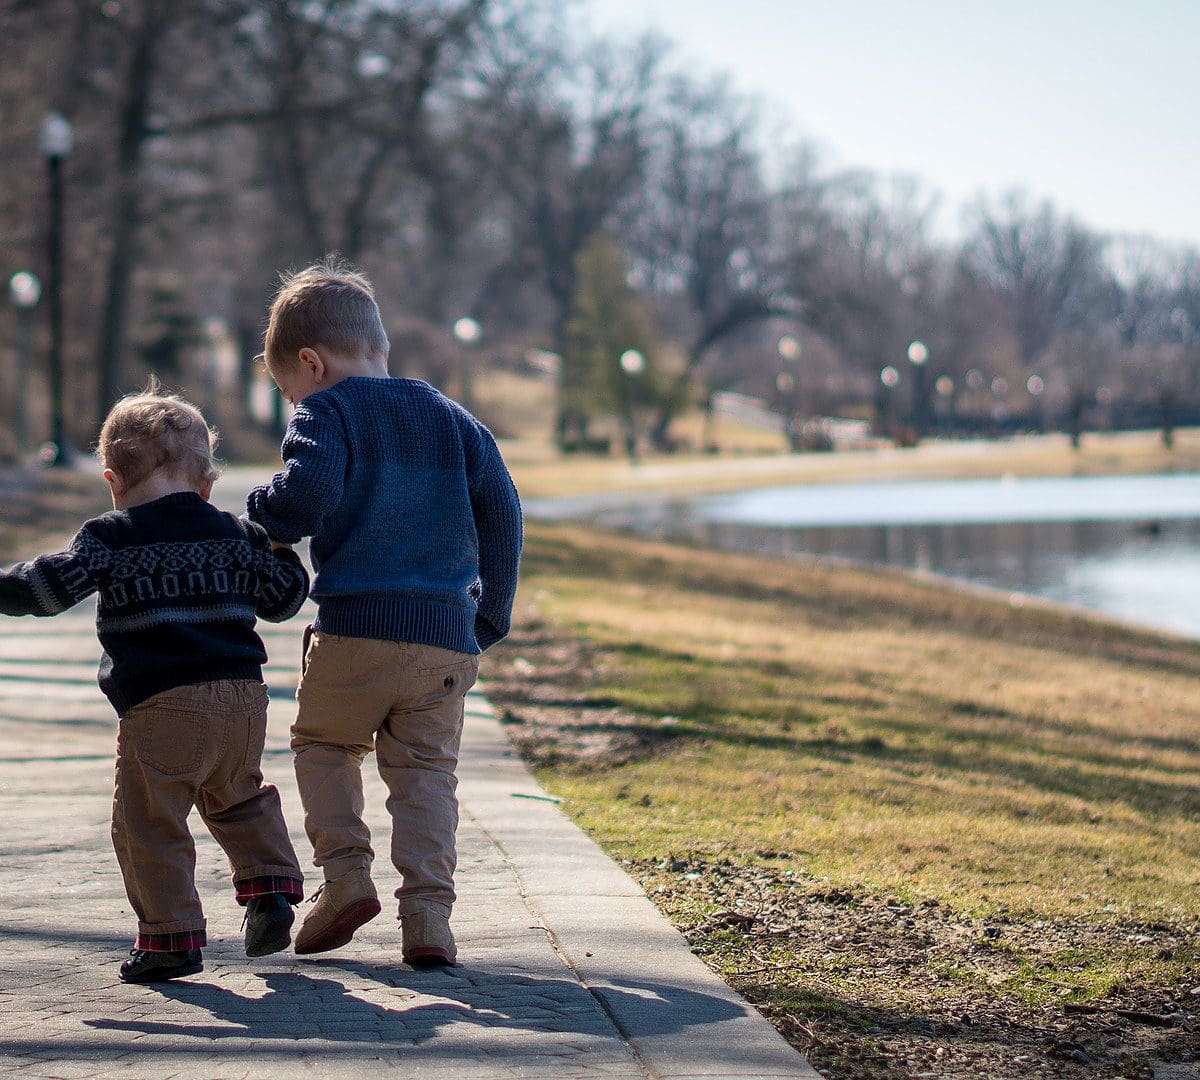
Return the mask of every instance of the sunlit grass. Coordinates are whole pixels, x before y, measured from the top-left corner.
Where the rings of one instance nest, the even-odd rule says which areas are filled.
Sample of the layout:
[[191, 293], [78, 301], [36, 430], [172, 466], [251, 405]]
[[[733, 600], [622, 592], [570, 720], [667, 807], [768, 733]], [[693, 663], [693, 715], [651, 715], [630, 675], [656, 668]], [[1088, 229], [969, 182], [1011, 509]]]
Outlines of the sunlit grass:
[[[950, 1031], [962, 1060], [986, 1062], [996, 1039], [1038, 1061], [1038, 1030], [1069, 1005], [1085, 1012], [1091, 1034], [1105, 1031], [1115, 1009], [1158, 1012], [1161, 1001], [1188, 1001], [1200, 969], [1195, 902], [1200, 888], [1200, 643], [1128, 628], [1030, 600], [1016, 604], [890, 572], [719, 553], [579, 528], [533, 524], [529, 528], [516, 640], [493, 655], [520, 674], [497, 704], [546, 785], [568, 813], [629, 868], [701, 957], [834, 1075], [885, 1076], [890, 1061], [925, 1047], [933, 1024]], [[550, 718], [522, 712], [540, 670], [517, 652], [523, 639], [547, 672], [550, 697], [562, 703]], [[1112, 1052], [1126, 1076], [1150, 1075], [1133, 1039]], [[609, 754], [597, 750], [606, 724], [617, 731]], [[1172, 1018], [1149, 1017], [1169, 1042]]]
[[1194, 914], [1200, 869], [1195, 823], [1200, 815], [1200, 645], [1035, 605], [1018, 607], [890, 574], [714, 553], [575, 529], [533, 526], [524, 574], [523, 602], [549, 621], [600, 646], [607, 674], [590, 694], [639, 715], [649, 730], [662, 729], [654, 751], [623, 764], [586, 767], [561, 762], [542, 777], [610, 851], [633, 858], [748, 856], [761, 849], [784, 853], [787, 864], [808, 876], [911, 898], [935, 897], [962, 910], [1048, 917], [1181, 918]]

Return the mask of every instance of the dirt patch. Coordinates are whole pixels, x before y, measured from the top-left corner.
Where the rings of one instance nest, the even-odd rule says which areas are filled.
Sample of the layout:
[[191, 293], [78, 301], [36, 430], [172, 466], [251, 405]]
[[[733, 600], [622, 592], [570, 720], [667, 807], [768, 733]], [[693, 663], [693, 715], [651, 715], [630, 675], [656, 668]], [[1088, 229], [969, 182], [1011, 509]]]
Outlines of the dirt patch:
[[[1188, 924], [1114, 925], [1084, 920], [1061, 921], [971, 918], [931, 899], [914, 904], [864, 891], [835, 889], [796, 870], [790, 853], [756, 851], [720, 863], [673, 857], [624, 861], [627, 868], [704, 959], [763, 1012], [824, 1075], [839, 1080], [1106, 1078], [1181, 1080], [1200, 1077], [1200, 921]], [[595, 697], [592, 689], [609, 674], [603, 650], [555, 631], [531, 616], [485, 662], [486, 687], [517, 747], [532, 763], [581, 770], [615, 766], [665, 749], [684, 733]], [[1166, 988], [1154, 977], [1155, 958], [1182, 962], [1189, 977]], [[1075, 971], [1096, 970], [1095, 957], [1115, 958], [1106, 970], [1121, 972], [1102, 986], [1082, 984]]]
[[638, 715], [588, 691], [606, 676], [607, 664], [602, 652], [589, 642], [554, 633], [540, 621], [531, 620], [512, 632], [508, 646], [486, 657], [487, 691], [508, 731], [509, 737], [527, 762], [539, 766], [570, 762], [574, 768], [603, 767], [635, 760], [675, 737], [670, 726]]
[[693, 948], [764, 1012], [827, 1077], [849, 1078], [1108, 1077], [1148, 1080], [1170, 1065], [1200, 1071], [1197, 1015], [1200, 1011], [1200, 970], [1195, 984], [1166, 990], [1150, 986], [1134, 974], [1102, 995], [1087, 997], [1072, 978], [1071, 957], [1101, 954], [1173, 955], [1192, 946], [1198, 926], [1104, 926], [1083, 921], [1021, 923], [1004, 917], [987, 921], [961, 916], [930, 899], [916, 905], [851, 890], [824, 889], [794, 873], [765, 866], [663, 861], [627, 863], [627, 868], [687, 937]]

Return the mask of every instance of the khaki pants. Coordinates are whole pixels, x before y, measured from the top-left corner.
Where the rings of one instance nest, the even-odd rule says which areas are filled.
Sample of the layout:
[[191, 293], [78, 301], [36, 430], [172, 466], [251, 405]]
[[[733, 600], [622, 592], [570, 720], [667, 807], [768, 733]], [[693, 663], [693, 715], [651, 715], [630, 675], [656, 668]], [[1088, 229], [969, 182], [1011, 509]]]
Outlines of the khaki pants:
[[374, 748], [378, 770], [388, 789], [387, 807], [392, 820], [391, 857], [403, 881], [396, 893], [401, 916], [429, 908], [449, 916], [454, 900], [455, 842], [458, 814], [456, 769], [464, 714], [464, 698], [478, 675], [478, 656], [432, 646], [338, 636], [317, 631], [311, 635], [298, 692], [299, 709], [292, 735], [297, 781], [315, 861], [329, 881], [359, 867], [369, 867], [373, 858], [369, 830], [362, 819], [364, 805], [361, 762]]
[[194, 882], [195, 846], [186, 821], [193, 806], [228, 857], [234, 882], [261, 877], [303, 878], [283, 817], [276, 787], [262, 783], [260, 765], [266, 730], [267, 690], [261, 683], [247, 680], [223, 680], [176, 688], [155, 696], [129, 710], [119, 721], [112, 836], [128, 897], [137, 916], [140, 935], [163, 935], [205, 930], [205, 920]]

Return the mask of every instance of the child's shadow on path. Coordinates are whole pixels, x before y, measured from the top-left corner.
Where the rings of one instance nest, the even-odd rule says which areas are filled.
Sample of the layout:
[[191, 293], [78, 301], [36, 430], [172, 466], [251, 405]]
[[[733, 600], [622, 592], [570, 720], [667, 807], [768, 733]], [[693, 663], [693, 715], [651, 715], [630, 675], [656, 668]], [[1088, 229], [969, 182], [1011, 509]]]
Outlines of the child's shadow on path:
[[[393, 991], [409, 1004], [390, 1008], [358, 996], [336, 978], [315, 978], [305, 973], [273, 972], [262, 975], [269, 992], [260, 997], [244, 996], [214, 983], [168, 982], [153, 985], [165, 998], [207, 1010], [221, 1024], [207, 1025], [173, 1021], [96, 1019], [85, 1022], [96, 1029], [208, 1040], [236, 1039], [273, 1040], [290, 1043], [307, 1039], [348, 1044], [408, 1043], [415, 1046], [434, 1039], [444, 1027], [465, 1023], [483, 1028], [587, 1034], [602, 1038], [615, 1036], [614, 1025], [606, 1010], [617, 1006], [627, 1036], [675, 1033], [697, 1023], [711, 1023], [741, 1014], [730, 1002], [674, 986], [632, 983], [620, 989], [600, 988], [604, 1009], [589, 991], [570, 979], [539, 978], [458, 968], [446, 973], [422, 973], [404, 969], [382, 969], [350, 961], [337, 966]], [[392, 994], [378, 994], [389, 1006], [396, 1003]]]

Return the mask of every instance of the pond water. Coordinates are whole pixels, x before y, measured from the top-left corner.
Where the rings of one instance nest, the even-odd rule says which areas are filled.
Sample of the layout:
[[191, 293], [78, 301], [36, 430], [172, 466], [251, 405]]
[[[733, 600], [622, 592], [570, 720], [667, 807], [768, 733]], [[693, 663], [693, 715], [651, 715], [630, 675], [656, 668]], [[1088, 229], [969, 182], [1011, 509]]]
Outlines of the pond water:
[[722, 548], [784, 556], [817, 555], [920, 570], [1069, 603], [1137, 622], [1200, 637], [1200, 474], [955, 481], [933, 480], [789, 487], [677, 500], [654, 496], [600, 496], [531, 501], [526, 509], [531, 517], [583, 520], [663, 538], [687, 539]]

